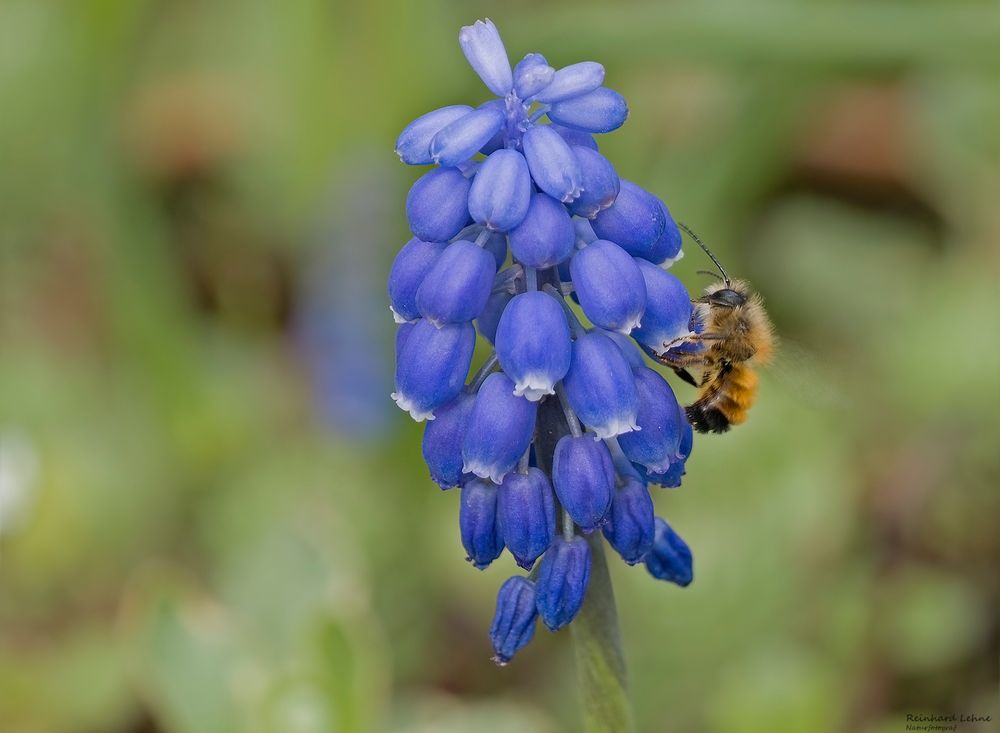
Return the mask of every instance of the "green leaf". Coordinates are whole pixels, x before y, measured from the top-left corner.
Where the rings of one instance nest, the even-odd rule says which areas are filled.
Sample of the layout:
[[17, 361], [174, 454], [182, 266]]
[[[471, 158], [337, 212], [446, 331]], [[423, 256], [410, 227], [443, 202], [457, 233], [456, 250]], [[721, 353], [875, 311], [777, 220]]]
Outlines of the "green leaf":
[[627, 733], [634, 730], [631, 707], [626, 690], [626, 671], [612, 586], [600, 534], [594, 532], [588, 538], [592, 554], [592, 565], [590, 581], [584, 603], [579, 614], [570, 626], [579, 683], [585, 730], [589, 733]]

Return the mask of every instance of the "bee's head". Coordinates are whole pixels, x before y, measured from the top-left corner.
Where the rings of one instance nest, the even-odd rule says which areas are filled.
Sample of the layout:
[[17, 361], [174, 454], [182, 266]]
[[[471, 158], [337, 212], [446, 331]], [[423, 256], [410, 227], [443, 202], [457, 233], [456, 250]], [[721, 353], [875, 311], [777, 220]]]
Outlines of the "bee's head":
[[747, 299], [743, 293], [729, 287], [725, 287], [714, 291], [707, 295], [707, 299], [710, 305], [719, 307], [734, 308], [745, 304]]

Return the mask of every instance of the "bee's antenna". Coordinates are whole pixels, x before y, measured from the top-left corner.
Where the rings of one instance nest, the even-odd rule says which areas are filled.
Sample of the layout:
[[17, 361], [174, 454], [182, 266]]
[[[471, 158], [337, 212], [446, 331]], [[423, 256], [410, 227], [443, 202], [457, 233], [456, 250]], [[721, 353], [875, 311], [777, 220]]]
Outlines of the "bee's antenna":
[[698, 270], [695, 274], [706, 275], [712, 277], [716, 279], [721, 279], [719, 273], [713, 271], [705, 270]]
[[681, 222], [676, 222], [678, 226], [686, 232], [707, 254], [718, 268], [727, 287], [730, 287], [730, 279], [719, 261], [715, 256], [703, 242], [688, 226]]

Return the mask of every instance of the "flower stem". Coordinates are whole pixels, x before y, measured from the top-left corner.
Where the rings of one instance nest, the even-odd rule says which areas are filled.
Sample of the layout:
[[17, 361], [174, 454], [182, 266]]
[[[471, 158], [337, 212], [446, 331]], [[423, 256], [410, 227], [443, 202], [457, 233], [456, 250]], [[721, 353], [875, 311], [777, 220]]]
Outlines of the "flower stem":
[[631, 707], [626, 690], [626, 671], [612, 586], [600, 532], [595, 532], [586, 537], [592, 552], [591, 575], [584, 603], [578, 615], [570, 626], [583, 712], [584, 730], [588, 733], [632, 733], [634, 726]]

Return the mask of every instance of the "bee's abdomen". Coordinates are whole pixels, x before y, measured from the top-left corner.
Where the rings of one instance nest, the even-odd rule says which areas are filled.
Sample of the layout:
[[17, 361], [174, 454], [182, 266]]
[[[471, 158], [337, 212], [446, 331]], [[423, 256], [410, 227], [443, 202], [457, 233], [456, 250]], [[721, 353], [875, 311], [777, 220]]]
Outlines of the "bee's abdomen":
[[693, 428], [699, 432], [710, 432], [721, 433], [727, 431], [731, 426], [744, 422], [756, 396], [757, 378], [752, 370], [741, 364], [726, 363], [719, 371], [716, 376], [704, 385], [698, 399], [686, 408], [686, 414]]

